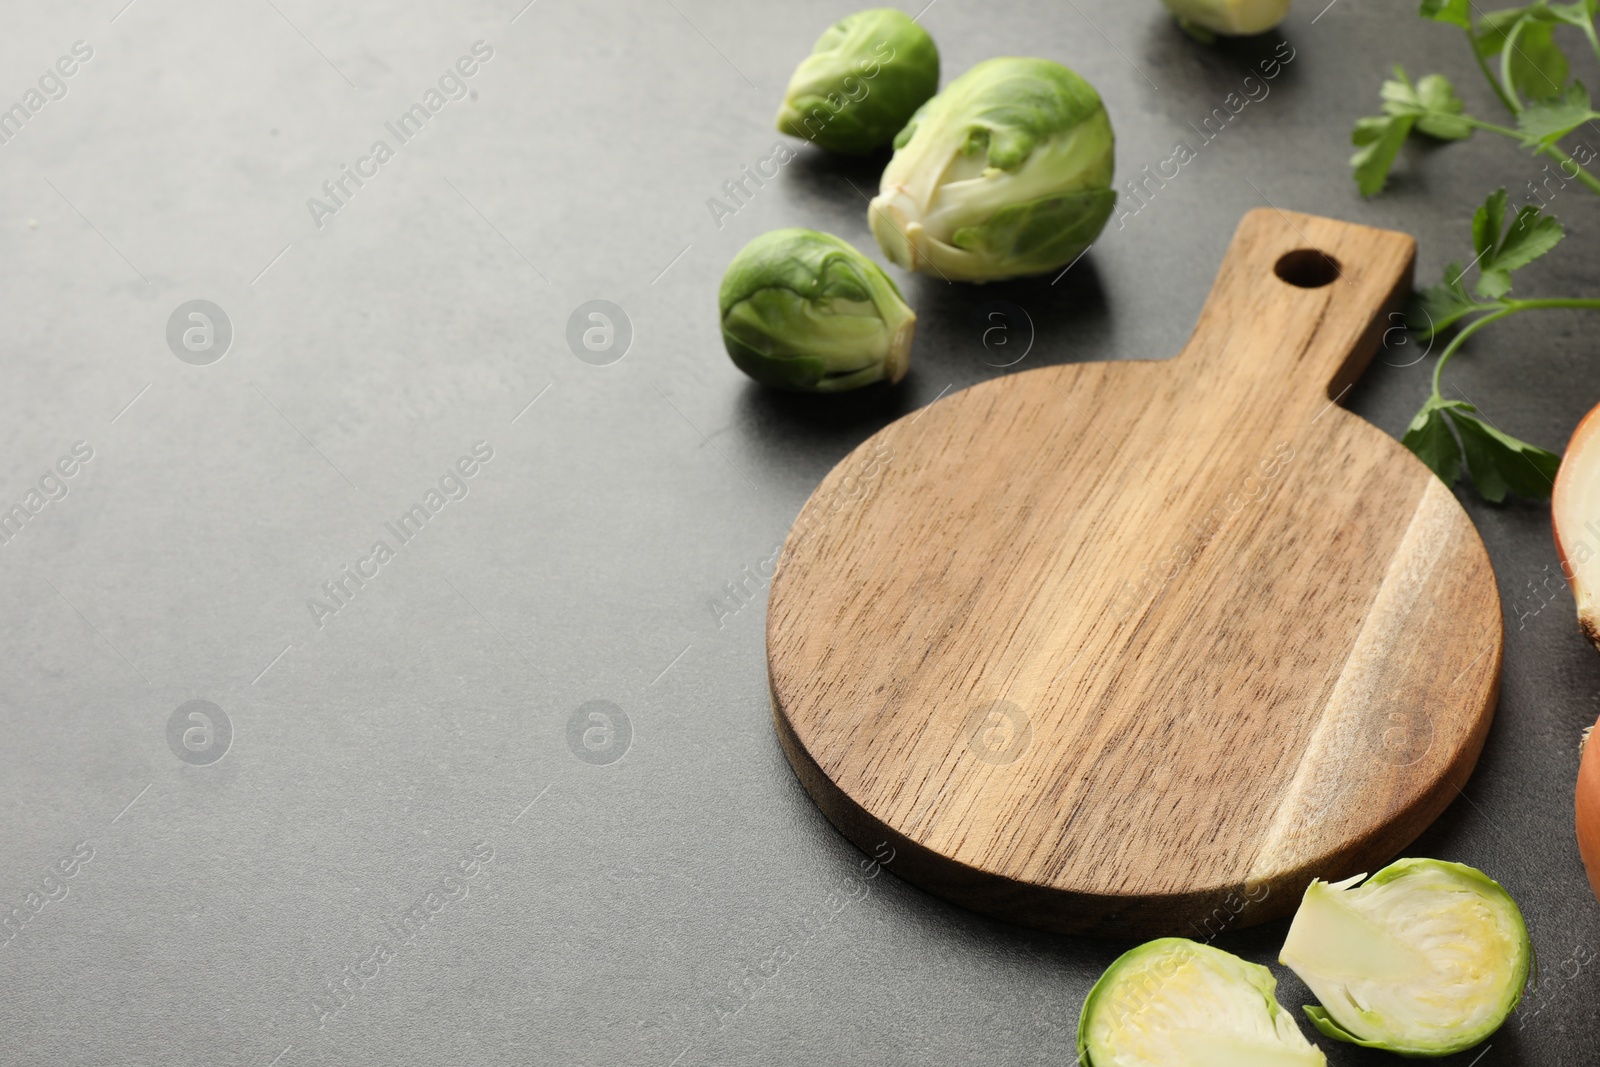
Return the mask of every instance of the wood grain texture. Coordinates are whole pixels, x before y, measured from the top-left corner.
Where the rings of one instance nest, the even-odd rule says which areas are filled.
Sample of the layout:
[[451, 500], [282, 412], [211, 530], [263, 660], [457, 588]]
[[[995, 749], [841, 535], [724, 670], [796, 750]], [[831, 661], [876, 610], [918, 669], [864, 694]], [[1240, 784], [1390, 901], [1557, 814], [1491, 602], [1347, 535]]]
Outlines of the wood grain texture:
[[[835, 826], [867, 851], [891, 841], [898, 873], [938, 895], [1011, 921], [1074, 933], [1204, 936], [1292, 912], [1307, 881], [1377, 870], [1450, 803], [1474, 766], [1493, 714], [1504, 639], [1498, 594], [1483, 544], [1453, 495], [1399, 443], [1333, 402], [1364, 371], [1410, 282], [1415, 243], [1406, 235], [1265, 209], [1242, 221], [1193, 336], [1177, 359], [1049, 366], [968, 388], [890, 425], [855, 449], [819, 486], [788, 537], [770, 595], [767, 638], [771, 690], [779, 740], [802, 782]], [[1277, 276], [1309, 281], [1340, 266], [1335, 281], [1304, 289]]]

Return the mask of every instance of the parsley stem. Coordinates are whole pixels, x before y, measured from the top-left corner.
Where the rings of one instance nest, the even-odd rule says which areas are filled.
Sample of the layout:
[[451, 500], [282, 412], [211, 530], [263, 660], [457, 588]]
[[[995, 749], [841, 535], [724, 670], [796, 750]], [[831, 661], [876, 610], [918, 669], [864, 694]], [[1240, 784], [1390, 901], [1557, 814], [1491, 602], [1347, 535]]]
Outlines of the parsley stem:
[[1541, 298], [1543, 299], [1509, 300], [1501, 302], [1514, 311], [1557, 308], [1600, 309], [1600, 298]]
[[1516, 313], [1530, 310], [1563, 308], [1572, 309], [1600, 309], [1600, 298], [1540, 298], [1536, 299], [1506, 299], [1497, 303], [1496, 310], [1473, 321], [1456, 334], [1441, 353], [1435, 367], [1432, 378], [1432, 394], [1435, 399], [1442, 399], [1440, 388], [1441, 373], [1446, 363], [1455, 355], [1467, 338], [1481, 328]]
[[1436, 363], [1432, 378], [1432, 397], [1441, 400], [1440, 379], [1443, 368], [1471, 335], [1481, 328], [1510, 315], [1521, 309], [1503, 306], [1498, 310], [1474, 320], [1455, 335], [1440, 355]]
[[1469, 32], [1469, 44], [1482, 73], [1506, 109], [1514, 115], [1518, 112], [1518, 109], [1501, 85], [1499, 81], [1491, 72], [1483, 55], [1477, 51], [1476, 44], [1471, 41]]
[[1459, 118], [1473, 127], [1521, 141], [1522, 137], [1520, 132], [1512, 128], [1484, 121], [1462, 114]]
[[[1581, 181], [1594, 192], [1600, 193], [1600, 181], [1580, 166], [1575, 159], [1554, 144], [1550, 144], [1539, 149], [1539, 153], [1547, 156], [1555, 160], [1560, 164], [1571, 164], [1574, 172], [1571, 176]], [[1558, 167], [1564, 175], [1565, 169]]]
[[[1563, 176], [1579, 180], [1595, 193], [1600, 194], [1600, 180], [1585, 170], [1579, 163], [1554, 143], [1537, 148], [1536, 154], [1544, 155], [1555, 160], [1560, 164], [1571, 164], [1572, 173], [1568, 173], [1564, 167], [1558, 168]], [[1483, 121], [1472, 116], [1460, 115], [1451, 117], [1465, 122], [1472, 127], [1511, 138], [1521, 143], [1524, 139], [1520, 132], [1511, 128]]]
[[1581, 24], [1581, 28], [1591, 45], [1592, 50], [1595, 52], [1597, 59], [1600, 59], [1600, 36], [1597, 36], [1592, 19]]
[[1516, 40], [1528, 23], [1527, 19], [1518, 19], [1502, 46], [1500, 59], [1501, 73], [1501, 82], [1505, 92], [1511, 99], [1513, 113], [1520, 113], [1523, 109], [1522, 102], [1517, 96], [1511, 70], [1511, 56], [1516, 50]]

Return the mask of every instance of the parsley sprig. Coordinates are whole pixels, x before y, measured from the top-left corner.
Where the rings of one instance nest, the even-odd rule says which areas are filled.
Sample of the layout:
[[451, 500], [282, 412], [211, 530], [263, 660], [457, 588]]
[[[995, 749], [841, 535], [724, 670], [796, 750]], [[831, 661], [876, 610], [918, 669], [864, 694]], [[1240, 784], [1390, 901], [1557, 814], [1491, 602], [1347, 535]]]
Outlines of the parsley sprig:
[[1421, 0], [1420, 16], [1464, 30], [1481, 72], [1516, 123], [1514, 127], [1491, 122], [1470, 114], [1448, 78], [1431, 73], [1413, 84], [1401, 67], [1381, 86], [1382, 114], [1358, 120], [1351, 139], [1358, 149], [1351, 159], [1352, 172], [1362, 195], [1374, 195], [1383, 189], [1401, 148], [1413, 131], [1439, 141], [1462, 141], [1478, 130], [1507, 137], [1531, 152], [1558, 162], [1562, 172], [1600, 194], [1600, 179], [1584, 168], [1596, 157], [1577, 160], [1558, 143], [1580, 127], [1600, 119], [1586, 87], [1570, 77], [1570, 64], [1555, 32], [1564, 27], [1578, 30], [1599, 59], [1600, 41], [1594, 22], [1600, 0], [1553, 3], [1543, 0], [1525, 6], [1480, 14], [1473, 0]]
[[[1510, 297], [1513, 273], [1551, 251], [1565, 236], [1557, 218], [1543, 214], [1542, 206], [1523, 206], [1509, 221], [1507, 192], [1500, 188], [1476, 211], [1473, 222], [1475, 260], [1465, 268], [1457, 261], [1446, 267], [1442, 282], [1420, 292], [1408, 312], [1408, 322], [1426, 342], [1455, 329], [1433, 369], [1431, 395], [1409, 425], [1402, 442], [1451, 487], [1459, 480], [1463, 463], [1480, 495], [1492, 502], [1503, 502], [1508, 492], [1532, 499], [1548, 498], [1560, 460], [1559, 455], [1506, 434], [1483, 417], [1476, 407], [1466, 400], [1446, 399], [1440, 390], [1443, 369], [1474, 333], [1509, 316], [1532, 310], [1559, 308], [1600, 309], [1600, 298], [1555, 298], [1523, 299]], [[1477, 269], [1477, 280], [1469, 290], [1465, 278], [1469, 270]]]

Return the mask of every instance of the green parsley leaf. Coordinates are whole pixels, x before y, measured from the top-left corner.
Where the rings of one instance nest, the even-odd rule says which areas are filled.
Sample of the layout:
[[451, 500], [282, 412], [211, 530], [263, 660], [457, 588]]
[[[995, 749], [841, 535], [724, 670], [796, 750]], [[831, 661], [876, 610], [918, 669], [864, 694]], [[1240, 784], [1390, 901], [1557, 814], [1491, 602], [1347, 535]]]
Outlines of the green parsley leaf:
[[1509, 227], [1495, 255], [1494, 268], [1507, 271], [1518, 270], [1551, 251], [1565, 236], [1564, 228], [1555, 216], [1541, 216], [1541, 208], [1535, 204], [1522, 207]]
[[1590, 95], [1581, 82], [1574, 82], [1560, 95], [1530, 104], [1517, 116], [1518, 125], [1523, 135], [1523, 146], [1533, 149], [1540, 149], [1555, 143], [1578, 127], [1600, 117], [1600, 113], [1592, 108]]
[[1384, 115], [1360, 118], [1352, 132], [1352, 143], [1361, 148], [1349, 160], [1361, 194], [1371, 196], [1382, 190], [1402, 146], [1413, 128], [1440, 139], [1457, 140], [1471, 135], [1472, 127], [1463, 116], [1464, 105], [1447, 79], [1439, 75], [1425, 76], [1417, 86], [1411, 83], [1402, 67], [1395, 66], [1393, 79], [1386, 80], [1380, 89]]
[[1560, 460], [1559, 455], [1505, 434], [1475, 414], [1477, 409], [1469, 404], [1458, 404], [1448, 414], [1458, 430], [1468, 469], [1480, 495], [1494, 504], [1503, 501], [1508, 491], [1529, 499], [1543, 500], [1550, 496]]
[[1486, 60], [1499, 61], [1509, 42], [1513, 44], [1508, 63], [1511, 83], [1520, 95], [1535, 100], [1542, 100], [1561, 93], [1568, 79], [1570, 68], [1564, 52], [1554, 40], [1554, 20], [1547, 5], [1541, 3], [1528, 7], [1496, 11], [1483, 16], [1472, 37], [1477, 53]]
[[1509, 492], [1530, 499], [1548, 499], [1560, 460], [1559, 455], [1512, 437], [1489, 424], [1469, 402], [1433, 397], [1417, 412], [1401, 442], [1420, 459], [1449, 487], [1459, 482], [1463, 458], [1479, 494], [1492, 503], [1501, 503]]
[[1472, 30], [1472, 7], [1471, 0], [1422, 0], [1419, 14], [1423, 17], [1437, 21], [1456, 25], [1468, 31]]
[[1564, 229], [1556, 218], [1542, 216], [1540, 206], [1528, 205], [1520, 209], [1508, 228], [1505, 224], [1507, 194], [1503, 188], [1495, 191], [1475, 213], [1473, 223], [1474, 243], [1480, 275], [1475, 289], [1478, 296], [1489, 301], [1498, 300], [1512, 289], [1511, 272], [1520, 269], [1552, 250], [1564, 238]]
[[1464, 317], [1485, 307], [1469, 294], [1462, 280], [1464, 270], [1458, 261], [1447, 266], [1442, 283], [1424, 289], [1417, 294], [1406, 314], [1408, 324], [1419, 333], [1424, 341], [1429, 341]]
[[1377, 116], [1360, 119], [1352, 133], [1352, 143], [1363, 147], [1350, 157], [1350, 165], [1360, 193], [1366, 196], [1376, 195], [1383, 189], [1398, 153], [1416, 120], [1411, 115], [1401, 116]]
[[1474, 250], [1480, 263], [1493, 252], [1499, 242], [1504, 223], [1504, 215], [1508, 200], [1507, 191], [1503, 187], [1493, 192], [1474, 214], [1473, 225]]
[[1429, 74], [1418, 81], [1416, 89], [1417, 99], [1426, 112], [1418, 121], [1417, 130], [1437, 139], [1451, 141], [1471, 137], [1473, 127], [1459, 116], [1464, 112], [1464, 103], [1449, 80], [1438, 74]]
[[1575, 0], [1575, 2], [1562, 4], [1552, 3], [1545, 5], [1551, 18], [1581, 28], [1587, 25], [1591, 25], [1596, 14], [1600, 9], [1600, 0]]
[[1402, 443], [1420, 459], [1448, 486], [1453, 487], [1459, 479], [1461, 463], [1460, 448], [1445, 417], [1445, 410], [1462, 402], [1431, 398], [1411, 421]]

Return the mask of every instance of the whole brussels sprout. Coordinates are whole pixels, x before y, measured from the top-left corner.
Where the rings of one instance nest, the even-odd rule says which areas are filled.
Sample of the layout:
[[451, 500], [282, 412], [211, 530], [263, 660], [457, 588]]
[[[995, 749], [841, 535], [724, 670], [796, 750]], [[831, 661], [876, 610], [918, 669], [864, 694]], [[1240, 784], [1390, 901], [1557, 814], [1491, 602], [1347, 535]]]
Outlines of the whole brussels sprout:
[[1357, 886], [1361, 876], [1335, 883], [1312, 881], [1292, 922], [1280, 955], [1323, 1005], [1304, 1009], [1318, 1031], [1331, 1038], [1411, 1056], [1444, 1056], [1473, 1047], [1496, 1031], [1519, 1003], [1532, 963], [1532, 947], [1522, 915], [1507, 891], [1480, 871], [1461, 864], [1429, 859], [1401, 859]]
[[776, 123], [781, 132], [811, 141], [831, 152], [860, 156], [889, 145], [917, 109], [938, 90], [939, 58], [936, 46], [926, 31], [903, 12], [890, 8], [875, 8], [853, 14], [832, 25], [817, 41], [810, 56], [800, 63], [790, 81]]
[[1185, 29], [1204, 40], [1210, 39], [1212, 35], [1239, 36], [1260, 34], [1280, 24], [1288, 14], [1291, 0], [1161, 0]]
[[879, 195], [870, 202], [869, 223], [886, 256], [908, 270], [930, 272], [948, 280], [980, 282], [1049, 271], [1070, 264], [1098, 237], [1113, 209], [1114, 134], [1100, 97], [1088, 83], [1064, 66], [1042, 58], [995, 58], [975, 66], [922, 106], [895, 139], [896, 153], [883, 173]]
[[730, 357], [739, 369], [761, 384], [794, 391], [843, 392], [882, 380], [898, 383], [907, 373], [916, 317], [883, 269], [838, 237], [802, 228], [787, 228], [760, 235], [744, 247], [727, 268], [719, 294], [723, 338]]

